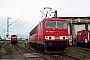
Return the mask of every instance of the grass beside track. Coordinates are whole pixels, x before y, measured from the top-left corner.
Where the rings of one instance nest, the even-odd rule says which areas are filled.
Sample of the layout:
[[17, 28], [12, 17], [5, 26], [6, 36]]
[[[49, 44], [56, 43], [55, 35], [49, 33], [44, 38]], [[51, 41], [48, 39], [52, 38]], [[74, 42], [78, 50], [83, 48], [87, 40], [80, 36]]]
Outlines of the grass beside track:
[[18, 52], [14, 49], [12, 44], [10, 43], [11, 44], [4, 45], [1, 47], [0, 52], [2, 56], [10, 54], [18, 54]]

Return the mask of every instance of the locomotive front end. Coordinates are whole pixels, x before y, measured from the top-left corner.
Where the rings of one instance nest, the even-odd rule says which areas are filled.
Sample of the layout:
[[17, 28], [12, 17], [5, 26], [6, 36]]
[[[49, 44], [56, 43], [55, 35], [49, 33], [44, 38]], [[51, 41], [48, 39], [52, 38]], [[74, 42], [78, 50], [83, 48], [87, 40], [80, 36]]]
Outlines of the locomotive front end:
[[11, 44], [17, 44], [17, 35], [11, 35]]
[[56, 18], [54, 19], [55, 18], [48, 20], [45, 21], [44, 33], [44, 37], [45, 45], [47, 48], [47, 49], [51, 51], [52, 50], [53, 50], [56, 51], [54, 50], [59, 51], [65, 49], [67, 47], [68, 47], [69, 42], [68, 33], [68, 29], [67, 20], [65, 20], [57, 18], [56, 20]]
[[78, 31], [77, 34], [77, 44], [80, 46], [90, 46], [90, 30], [80, 30], [82, 31]]

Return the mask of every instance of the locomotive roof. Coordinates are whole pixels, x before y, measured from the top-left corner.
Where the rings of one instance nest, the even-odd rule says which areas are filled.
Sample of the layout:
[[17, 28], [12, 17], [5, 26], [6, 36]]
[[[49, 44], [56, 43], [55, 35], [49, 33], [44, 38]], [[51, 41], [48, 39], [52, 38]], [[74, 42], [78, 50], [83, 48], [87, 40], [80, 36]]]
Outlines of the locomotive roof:
[[77, 32], [87, 31], [90, 31], [90, 30], [82, 30], [80, 31]]
[[16, 35], [10, 35], [13, 36], [18, 36]]
[[46, 18], [44, 19], [42, 20], [65, 20], [67, 19], [59, 18]]

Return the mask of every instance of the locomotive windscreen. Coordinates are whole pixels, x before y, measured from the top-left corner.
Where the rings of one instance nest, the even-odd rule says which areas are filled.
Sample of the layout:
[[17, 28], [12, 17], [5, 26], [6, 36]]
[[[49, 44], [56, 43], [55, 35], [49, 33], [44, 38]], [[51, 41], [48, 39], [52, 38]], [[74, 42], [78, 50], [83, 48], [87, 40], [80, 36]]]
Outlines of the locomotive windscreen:
[[46, 21], [46, 27], [49, 28], [67, 28], [67, 24], [66, 26], [67, 23], [63, 21]]
[[56, 21], [46, 21], [46, 27], [49, 28], [56, 28]]
[[10, 36], [17, 37], [16, 35], [12, 35]]

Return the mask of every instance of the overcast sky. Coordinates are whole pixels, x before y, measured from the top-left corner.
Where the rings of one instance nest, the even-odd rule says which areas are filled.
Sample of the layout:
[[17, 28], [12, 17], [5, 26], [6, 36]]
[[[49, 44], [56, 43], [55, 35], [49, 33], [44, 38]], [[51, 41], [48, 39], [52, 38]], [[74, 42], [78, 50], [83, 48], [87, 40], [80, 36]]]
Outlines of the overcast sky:
[[19, 20], [15, 23], [10, 26], [8, 27], [10, 27], [9, 32], [10, 35], [9, 36], [12, 34], [17, 34], [18, 31], [19, 38], [20, 37], [25, 37], [25, 39], [28, 35], [28, 32], [32, 30], [39, 22], [40, 21], [42, 20], [41, 15], [43, 15], [39, 12], [45, 7], [49, 7], [53, 8], [53, 9], [58, 11], [58, 17], [63, 16], [61, 17], [66, 16], [90, 16], [90, 0], [0, 0], [0, 35], [3, 39], [6, 34], [7, 22], [7, 17], [13, 18], [9, 20], [10, 22], [11, 23], [19, 18]]

